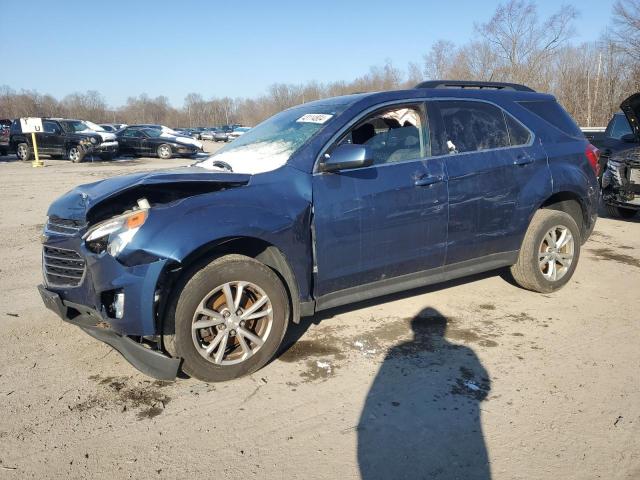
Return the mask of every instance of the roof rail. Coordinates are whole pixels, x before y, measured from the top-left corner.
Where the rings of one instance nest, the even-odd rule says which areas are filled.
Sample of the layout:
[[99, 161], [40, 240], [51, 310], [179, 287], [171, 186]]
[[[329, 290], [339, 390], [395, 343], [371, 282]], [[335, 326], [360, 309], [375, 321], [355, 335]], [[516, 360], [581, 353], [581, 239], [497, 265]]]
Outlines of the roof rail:
[[424, 81], [415, 86], [415, 88], [429, 88], [440, 89], [444, 88], [479, 89], [508, 90], [517, 91], [535, 92], [536, 91], [522, 84], [497, 82], [474, 81], [452, 80], [434, 80], [430, 81]]

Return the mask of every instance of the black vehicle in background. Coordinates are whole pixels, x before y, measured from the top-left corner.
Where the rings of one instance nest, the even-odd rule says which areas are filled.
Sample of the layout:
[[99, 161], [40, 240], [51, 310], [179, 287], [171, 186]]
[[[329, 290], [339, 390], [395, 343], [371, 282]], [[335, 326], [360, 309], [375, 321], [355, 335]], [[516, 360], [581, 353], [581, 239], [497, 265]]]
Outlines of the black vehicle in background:
[[607, 156], [605, 168], [601, 176], [602, 198], [609, 215], [618, 218], [631, 218], [637, 215], [640, 208], [640, 93], [636, 93], [625, 100], [621, 105], [622, 112], [614, 115], [607, 128], [606, 144], [603, 142], [601, 149]]
[[174, 156], [193, 156], [202, 151], [202, 147], [201, 143], [191, 138], [184, 136], [171, 134], [161, 128], [141, 126], [129, 126], [117, 133], [120, 153], [142, 156], [155, 155], [163, 159], [168, 159]]
[[0, 156], [4, 156], [8, 154], [10, 145], [10, 131], [12, 120], [8, 119], [0, 119]]
[[[113, 139], [113, 135], [102, 135], [98, 132], [91, 130], [82, 120], [53, 118], [42, 118], [43, 132], [35, 134], [39, 153], [45, 155], [49, 155], [53, 158], [65, 158], [73, 162], [82, 162], [87, 155], [97, 155], [104, 160], [111, 160], [118, 150], [118, 143]], [[21, 129], [20, 120], [16, 119], [12, 123], [10, 130], [10, 136], [9, 147], [11, 151], [15, 151], [20, 160], [27, 161], [33, 157], [33, 148], [31, 134], [24, 134]]]
[[632, 105], [633, 101], [637, 102], [637, 93], [628, 98], [620, 105], [621, 111], [615, 113], [609, 122], [603, 134], [592, 133], [583, 131], [592, 144], [596, 146], [600, 151], [600, 174], [599, 179], [602, 180], [602, 174], [606, 171], [608, 160], [615, 154], [637, 147], [638, 139], [632, 127], [632, 123], [635, 116]]

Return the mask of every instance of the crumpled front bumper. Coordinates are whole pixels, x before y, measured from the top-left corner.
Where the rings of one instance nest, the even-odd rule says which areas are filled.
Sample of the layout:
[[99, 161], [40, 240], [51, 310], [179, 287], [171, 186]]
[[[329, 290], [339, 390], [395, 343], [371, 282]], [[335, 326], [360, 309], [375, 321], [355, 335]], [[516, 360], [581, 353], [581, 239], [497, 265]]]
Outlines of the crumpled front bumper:
[[159, 351], [149, 348], [143, 344], [118, 333], [105, 325], [110, 320], [95, 310], [85, 306], [68, 301], [62, 300], [58, 294], [48, 289], [43, 285], [39, 285], [38, 289], [46, 307], [53, 311], [65, 321], [75, 325], [91, 336], [111, 346], [116, 350], [137, 369], [143, 373], [160, 380], [175, 380], [180, 366], [180, 359], [171, 358]]

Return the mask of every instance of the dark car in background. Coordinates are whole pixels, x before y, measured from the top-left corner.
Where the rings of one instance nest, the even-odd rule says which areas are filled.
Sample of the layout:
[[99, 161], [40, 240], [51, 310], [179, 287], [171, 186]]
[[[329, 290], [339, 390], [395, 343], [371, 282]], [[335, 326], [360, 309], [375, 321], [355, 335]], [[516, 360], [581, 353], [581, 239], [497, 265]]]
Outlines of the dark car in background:
[[161, 128], [156, 127], [136, 126], [129, 126], [118, 132], [117, 135], [119, 145], [120, 153], [138, 156], [156, 156], [163, 159], [168, 159], [174, 156], [193, 156], [202, 151], [202, 144], [188, 136], [174, 135]]
[[[110, 160], [118, 151], [118, 144], [114, 135], [107, 132], [98, 132], [90, 129], [88, 125], [81, 120], [56, 118], [42, 118], [43, 131], [35, 134], [39, 154], [48, 155], [54, 158], [65, 158], [73, 162], [82, 162], [87, 155], [96, 155], [105, 160]], [[22, 134], [20, 120], [16, 119], [12, 123], [10, 133], [10, 147], [16, 154], [20, 160], [27, 161], [33, 157], [33, 148], [31, 134]]]
[[601, 147], [607, 156], [607, 162], [601, 178], [602, 197], [608, 213], [611, 217], [628, 219], [637, 215], [640, 210], [640, 93], [636, 93], [625, 100], [621, 105], [622, 113], [615, 114], [607, 129], [607, 136], [608, 142]]
[[10, 132], [12, 121], [11, 119], [0, 119], [0, 156], [4, 156], [8, 154], [10, 147]]
[[637, 104], [637, 93], [624, 100], [620, 105], [621, 111], [615, 113], [610, 120], [606, 128], [602, 134], [594, 134], [590, 132], [585, 132], [585, 136], [592, 137], [591, 143], [597, 147], [600, 151], [600, 179], [602, 182], [602, 174], [606, 171], [608, 160], [615, 155], [626, 150], [637, 148], [638, 139], [637, 135], [634, 131], [633, 122], [637, 122], [633, 104]]
[[600, 192], [596, 177], [597, 149], [589, 144], [573, 120], [553, 98], [520, 85], [473, 82], [424, 82], [413, 89], [349, 95], [310, 102], [281, 112], [253, 128], [206, 160], [187, 167], [114, 177], [75, 188], [55, 201], [49, 208], [43, 243], [44, 284], [39, 289], [45, 305], [64, 319], [117, 349], [136, 367], [157, 378], [174, 379], [179, 369], [203, 381], [223, 381], [246, 375], [265, 365], [277, 353], [289, 324], [321, 310], [507, 266], [518, 285], [535, 292], [552, 292], [566, 285], [575, 271], [582, 246], [594, 229]]

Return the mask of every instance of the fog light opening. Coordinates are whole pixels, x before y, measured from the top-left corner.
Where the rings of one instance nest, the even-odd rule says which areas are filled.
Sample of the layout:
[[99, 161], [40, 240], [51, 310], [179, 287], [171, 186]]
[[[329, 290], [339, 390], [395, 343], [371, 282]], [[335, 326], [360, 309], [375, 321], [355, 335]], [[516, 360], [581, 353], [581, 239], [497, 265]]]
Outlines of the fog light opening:
[[114, 295], [114, 299], [112, 305], [112, 310], [116, 319], [122, 319], [124, 315], [124, 303], [125, 297], [124, 292], [119, 292]]

